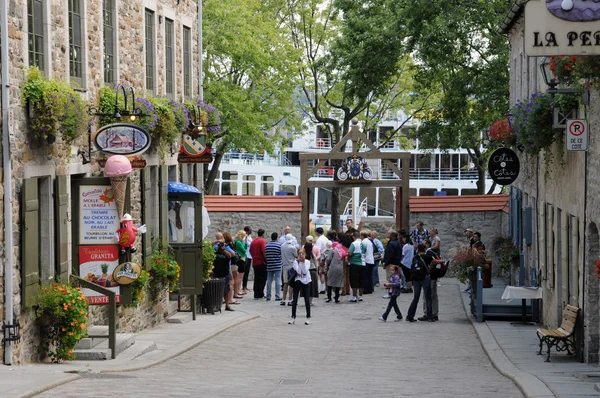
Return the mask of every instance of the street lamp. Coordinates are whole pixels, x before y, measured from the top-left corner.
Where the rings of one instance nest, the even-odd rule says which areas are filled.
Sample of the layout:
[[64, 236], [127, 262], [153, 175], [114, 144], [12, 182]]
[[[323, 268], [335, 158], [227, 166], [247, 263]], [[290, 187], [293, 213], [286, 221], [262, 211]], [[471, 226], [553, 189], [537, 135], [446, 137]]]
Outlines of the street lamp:
[[558, 84], [557, 78], [554, 75], [550, 67], [550, 59], [545, 56], [540, 65], [542, 76], [546, 84], [551, 90], [555, 90]]

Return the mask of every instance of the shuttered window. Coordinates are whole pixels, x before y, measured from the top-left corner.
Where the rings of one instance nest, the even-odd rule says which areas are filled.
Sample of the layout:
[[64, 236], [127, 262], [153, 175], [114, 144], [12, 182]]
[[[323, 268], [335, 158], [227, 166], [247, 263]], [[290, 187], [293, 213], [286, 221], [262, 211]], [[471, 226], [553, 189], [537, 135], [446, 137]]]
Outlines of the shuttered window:
[[114, 0], [103, 0], [103, 41], [104, 51], [103, 55], [104, 73], [104, 83], [111, 83], [115, 82], [115, 46], [114, 33], [115, 35], [114, 26]]
[[184, 96], [190, 99], [192, 90], [191, 75], [192, 68], [191, 65], [191, 29], [184, 26], [183, 29], [183, 82]]
[[172, 20], [165, 18], [165, 84], [166, 94], [171, 97], [173, 97], [174, 91], [174, 72], [173, 74], [174, 67], [173, 63], [174, 59], [174, 25]]
[[22, 298], [23, 303], [27, 308], [35, 304], [39, 289], [41, 269], [40, 268], [40, 231], [39, 227], [40, 221], [39, 203], [38, 182], [37, 178], [23, 179], [22, 192], [22, 219], [23, 219], [21, 235]]
[[155, 14], [153, 11], [146, 9], [145, 12], [145, 55], [146, 65], [145, 69], [146, 73], [146, 90], [152, 93], [155, 89], [155, 82], [154, 78], [155, 72]]
[[82, 76], [83, 57], [82, 38], [83, 31], [82, 27], [81, 4], [80, 0], [68, 0], [68, 11], [69, 33], [69, 62], [71, 81], [78, 83], [81, 88], [83, 83]]
[[28, 0], [28, 6], [27, 10], [28, 14], [28, 43], [29, 65], [38, 67], [39, 70], [44, 71], [45, 67], [44, 62], [44, 51], [43, 14], [43, 2], [40, 0]]

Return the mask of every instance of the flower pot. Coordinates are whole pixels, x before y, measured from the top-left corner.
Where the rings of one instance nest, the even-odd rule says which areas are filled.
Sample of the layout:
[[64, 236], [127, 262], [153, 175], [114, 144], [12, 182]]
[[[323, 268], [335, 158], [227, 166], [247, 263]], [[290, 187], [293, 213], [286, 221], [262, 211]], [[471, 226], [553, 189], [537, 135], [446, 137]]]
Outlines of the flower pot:
[[213, 314], [217, 311], [221, 313], [221, 308], [224, 294], [225, 286], [226, 281], [225, 278], [218, 278], [205, 281], [204, 284], [201, 299], [202, 309]]

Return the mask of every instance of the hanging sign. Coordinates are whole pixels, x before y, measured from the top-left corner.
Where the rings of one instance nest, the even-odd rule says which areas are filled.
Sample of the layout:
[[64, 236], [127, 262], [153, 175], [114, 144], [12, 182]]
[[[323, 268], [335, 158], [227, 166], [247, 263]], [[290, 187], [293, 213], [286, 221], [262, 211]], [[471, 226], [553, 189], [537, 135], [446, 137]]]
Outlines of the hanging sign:
[[80, 186], [79, 215], [79, 244], [107, 244], [116, 245], [115, 231], [119, 228], [118, 212], [114, 194], [110, 185], [90, 185], [90, 186]]
[[113, 280], [120, 285], [130, 284], [137, 280], [141, 272], [141, 266], [135, 263], [127, 262], [117, 266], [113, 272]]
[[588, 124], [586, 120], [567, 120], [566, 127], [566, 149], [569, 151], [588, 151], [589, 133], [589, 128]]
[[596, 1], [570, 0], [530, 0], [525, 5], [525, 53], [530, 56], [589, 55], [600, 55], [600, 30], [597, 22], [600, 18], [600, 2]]
[[341, 167], [338, 168], [333, 178], [341, 182], [364, 183], [372, 182], [370, 180], [373, 174], [372, 170], [368, 165], [367, 160], [359, 156], [355, 155], [343, 160]]
[[[80, 274], [83, 279], [108, 289], [116, 293], [116, 302], [120, 301], [120, 292], [119, 285], [113, 277], [114, 270], [118, 267], [118, 246], [115, 245], [105, 246], [79, 246], [79, 266]], [[86, 297], [89, 304], [108, 304], [108, 297], [90, 289], [82, 288], [82, 292]]]
[[[147, 163], [145, 159], [142, 159], [136, 156], [132, 156], [134, 157], [128, 157], [129, 160], [133, 169], [143, 169], [146, 167]], [[98, 159], [98, 163], [100, 167], [104, 168], [106, 163], [107, 159]]]
[[520, 162], [515, 152], [508, 148], [499, 148], [492, 153], [488, 163], [488, 171], [493, 181], [500, 185], [510, 185], [517, 179], [520, 169]]
[[117, 123], [104, 126], [95, 133], [93, 140], [97, 148], [104, 153], [111, 155], [128, 155], [141, 154], [149, 148], [151, 143], [151, 138], [148, 132], [144, 129], [136, 125], [123, 123]]
[[206, 135], [200, 135], [195, 139], [191, 136], [187, 134], [184, 134], [178, 158], [178, 162], [184, 164], [195, 164], [193, 163], [201, 164], [205, 163], [207, 164], [211, 163], [213, 159], [210, 146], [206, 144]]

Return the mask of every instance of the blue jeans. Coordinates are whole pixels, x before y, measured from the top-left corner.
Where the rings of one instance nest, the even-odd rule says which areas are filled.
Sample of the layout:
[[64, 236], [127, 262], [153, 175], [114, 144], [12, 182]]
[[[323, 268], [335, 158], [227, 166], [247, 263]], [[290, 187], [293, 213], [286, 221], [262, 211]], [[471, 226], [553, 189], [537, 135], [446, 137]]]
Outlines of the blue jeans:
[[403, 268], [400, 268], [400, 272], [402, 288], [405, 289], [407, 289], [407, 283], [406, 278], [402, 269]]
[[373, 285], [377, 285], [380, 283], [379, 276], [379, 269], [380, 261], [375, 261], [375, 263], [373, 271]]
[[281, 275], [282, 271], [280, 270], [276, 270], [278, 271], [267, 271], [267, 292], [266, 297], [267, 299], [271, 299], [271, 291], [273, 279], [275, 280], [275, 292], [276, 300], [280, 300], [282, 299], [278, 296], [281, 290], [281, 279], [282, 281]]
[[431, 290], [431, 280], [429, 275], [427, 275], [424, 280], [419, 281], [415, 280], [412, 281], [413, 285], [414, 292], [414, 296], [408, 311], [407, 319], [413, 319], [416, 313], [417, 307], [420, 298], [421, 292], [423, 288], [426, 302], [427, 315], [426, 313], [427, 318], [432, 319], [433, 317], [432, 309]]

